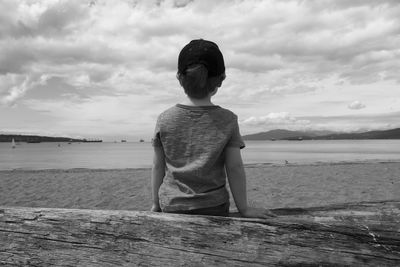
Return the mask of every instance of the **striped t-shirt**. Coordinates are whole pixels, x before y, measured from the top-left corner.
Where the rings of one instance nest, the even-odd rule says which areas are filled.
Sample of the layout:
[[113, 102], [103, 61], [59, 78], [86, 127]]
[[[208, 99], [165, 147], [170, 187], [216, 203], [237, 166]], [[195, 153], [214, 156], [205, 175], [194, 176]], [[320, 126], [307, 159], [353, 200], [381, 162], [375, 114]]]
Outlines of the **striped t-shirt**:
[[229, 201], [229, 195], [226, 188], [225, 158], [224, 153], [226, 147], [237, 147], [241, 148], [245, 146], [239, 131], [237, 116], [230, 111], [219, 106], [189, 106], [179, 104], [168, 109], [159, 115], [156, 126], [152, 144], [163, 148], [166, 165], [166, 173], [159, 191], [160, 206], [163, 211], [170, 212], [182, 210], [188, 210], [218, 206]]

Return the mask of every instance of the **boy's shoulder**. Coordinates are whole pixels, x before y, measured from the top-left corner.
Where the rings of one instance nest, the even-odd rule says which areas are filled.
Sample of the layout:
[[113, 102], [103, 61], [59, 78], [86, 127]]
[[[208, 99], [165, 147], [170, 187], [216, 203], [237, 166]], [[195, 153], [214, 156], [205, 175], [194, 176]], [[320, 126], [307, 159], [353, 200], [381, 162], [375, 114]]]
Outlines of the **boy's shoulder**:
[[158, 117], [158, 120], [162, 120], [163, 119], [172, 117], [176, 116], [179, 112], [179, 110], [175, 104], [174, 106], [172, 106], [161, 112]]
[[235, 120], [237, 119], [237, 115], [235, 113], [228, 109], [224, 108], [220, 106], [200, 107], [194, 107], [177, 104], [168, 108], [159, 114], [159, 119], [165, 119], [173, 117], [175, 117], [180, 114], [184, 115], [185, 114], [190, 114], [192, 110], [193, 111], [198, 112], [206, 112], [210, 114], [210, 115], [214, 115], [219, 117], [223, 117], [226, 119], [231, 120]]
[[227, 115], [228, 116], [229, 116], [234, 119], [237, 119], [237, 115], [235, 113], [228, 109], [221, 107], [220, 106], [221, 113], [223, 113]]

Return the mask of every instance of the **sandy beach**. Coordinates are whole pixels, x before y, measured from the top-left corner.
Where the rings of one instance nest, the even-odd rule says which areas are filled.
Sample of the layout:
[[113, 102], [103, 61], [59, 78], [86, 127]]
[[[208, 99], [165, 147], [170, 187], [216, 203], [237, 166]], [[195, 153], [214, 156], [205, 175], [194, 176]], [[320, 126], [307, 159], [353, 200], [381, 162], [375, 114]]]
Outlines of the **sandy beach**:
[[[255, 206], [270, 208], [293, 207], [307, 207], [349, 202], [389, 200], [400, 199], [400, 163], [392, 162], [380, 163], [347, 163], [304, 165], [291, 165], [277, 166], [260, 164], [256, 165], [246, 165], [248, 199], [251, 204]], [[147, 210], [151, 207], [150, 181], [150, 169], [119, 169], [111, 170], [89, 169], [70, 169], [68, 170], [22, 170], [0, 171], [0, 206], [52, 207], [63, 208]], [[231, 196], [231, 212], [236, 210]]]

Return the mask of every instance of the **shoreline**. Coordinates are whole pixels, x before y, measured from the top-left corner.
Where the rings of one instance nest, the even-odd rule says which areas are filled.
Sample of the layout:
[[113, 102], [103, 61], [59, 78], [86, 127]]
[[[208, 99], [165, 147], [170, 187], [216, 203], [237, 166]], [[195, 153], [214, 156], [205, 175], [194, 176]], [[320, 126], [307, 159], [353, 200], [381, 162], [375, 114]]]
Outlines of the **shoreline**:
[[[335, 165], [370, 164], [381, 164], [400, 163], [400, 160], [393, 160], [377, 159], [372, 160], [348, 161], [336, 161], [326, 162], [322, 161], [314, 162], [290, 162], [286, 164], [284, 163], [270, 163], [266, 162], [262, 163], [244, 163], [245, 168], [270, 167], [278, 167], [301, 166], [328, 166]], [[92, 170], [97, 171], [111, 171], [134, 170], [147, 170], [152, 169], [150, 165], [147, 167], [143, 167], [121, 168], [83, 168], [79, 167], [75, 168], [29, 168], [18, 168], [4, 169], [0, 169], [0, 173], [2, 172], [17, 171], [36, 172], [51, 171], [88, 171]]]

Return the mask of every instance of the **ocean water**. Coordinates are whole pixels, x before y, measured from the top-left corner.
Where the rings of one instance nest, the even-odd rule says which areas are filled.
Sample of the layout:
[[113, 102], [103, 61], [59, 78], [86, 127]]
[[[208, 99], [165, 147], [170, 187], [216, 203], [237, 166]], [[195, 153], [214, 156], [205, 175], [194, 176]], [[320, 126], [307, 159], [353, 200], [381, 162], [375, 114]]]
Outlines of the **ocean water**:
[[[0, 143], [0, 170], [21, 169], [55, 169], [88, 168], [114, 169], [125, 168], [146, 168], [151, 166], [152, 160], [152, 148], [150, 143], [109, 143], [102, 143], [23, 143], [17, 144], [16, 148], [12, 149], [11, 143]], [[250, 164], [264, 163], [271, 164], [285, 164], [285, 160], [292, 164], [304, 164], [340, 162], [387, 161], [400, 162], [400, 140], [312, 140], [308, 141], [246, 141], [246, 148], [242, 150], [243, 163]]]

